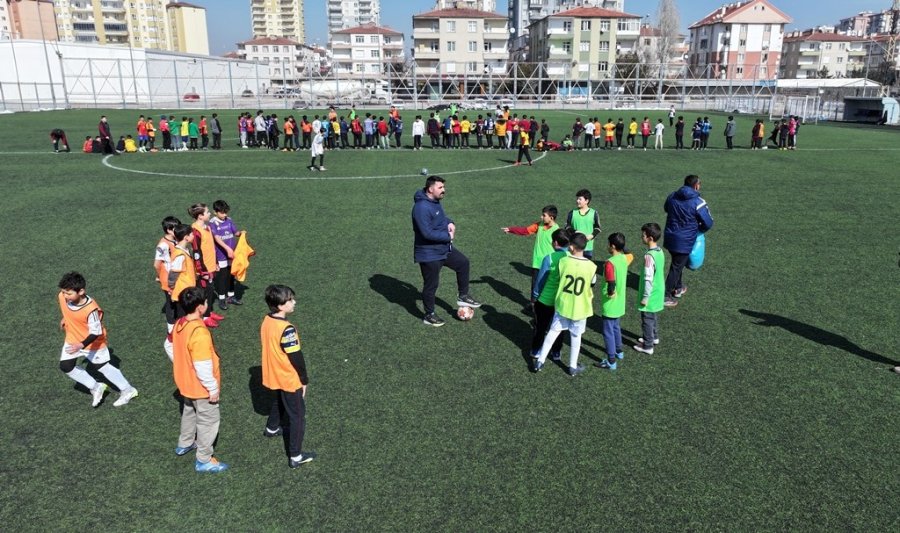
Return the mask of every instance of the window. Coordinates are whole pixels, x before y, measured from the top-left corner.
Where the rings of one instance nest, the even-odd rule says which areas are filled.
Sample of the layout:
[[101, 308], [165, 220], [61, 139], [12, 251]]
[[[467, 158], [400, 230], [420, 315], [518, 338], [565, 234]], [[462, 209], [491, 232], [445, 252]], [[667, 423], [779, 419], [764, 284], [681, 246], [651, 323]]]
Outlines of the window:
[[599, 44], [599, 50], [602, 52], [609, 52], [610, 48], [610, 43], [607, 41], [601, 41]]
[[601, 72], [608, 72], [609, 70], [609, 63], [606, 61], [600, 61], [598, 65], [598, 70]]
[[746, 39], [740, 39], [739, 42], [739, 47], [746, 47], [747, 41]]
[[572, 43], [569, 41], [565, 41], [567, 42], [563, 42], [563, 51], [568, 54], [572, 52]]
[[844, 58], [842, 57], [838, 57], [836, 60], [836, 61], [838, 64], [842, 64], [844, 62]]
[[445, 63], [445, 69], [447, 73], [455, 73], [456, 71], [456, 63], [450, 62], [449, 63]]
[[456, 21], [450, 20], [448, 21], [447, 22], [447, 31], [450, 32], [456, 32]]
[[581, 23], [581, 30], [584, 31], [589, 31], [591, 28], [591, 21], [589, 20], [582, 20]]
[[364, 43], [365, 39], [363, 35], [358, 35], [356, 36], [355, 37], [355, 43], [361, 44]]
[[743, 75], [743, 70], [745, 69], [741, 66], [737, 66], [735, 70], [736, 74], [740, 76], [741, 75]]
[[579, 51], [582, 52], [589, 52], [590, 50], [590, 42], [588, 41], [581, 41], [579, 44]]
[[600, 30], [603, 32], [608, 32], [610, 29], [610, 21], [608, 20], [601, 20], [600, 23]]
[[563, 29], [564, 33], [570, 33], [572, 32], [573, 22], [571, 21], [564, 21], [563, 24]]
[[738, 63], [743, 64], [745, 61], [745, 53], [741, 52], [743, 53], [738, 53], [737, 59]]
[[376, 49], [374, 50], [370, 50], [370, 57], [373, 58], [380, 58], [380, 51]]
[[454, 41], [447, 41], [447, 52], [455, 52], [456, 50], [456, 42]]
[[262, 48], [262, 52], [267, 53], [269, 52], [269, 47], [266, 45], [265, 44]]
[[364, 67], [365, 65], [361, 63], [357, 63], [356, 65], [355, 63], [355, 68], [356, 72], [363, 73], [364, 71]]
[[253, 47], [252, 45], [252, 51], [254, 52], [258, 52], [259, 50], [258, 51], [258, 46], [254, 45]]
[[700, 42], [700, 46], [698, 47], [702, 50], [703, 50], [707, 49], [708, 45], [708, 41], [707, 39], [703, 39]]
[[478, 72], [478, 63], [476, 62], [469, 62], [466, 64], [466, 68], [467, 72]]
[[478, 50], [478, 42], [476, 41], [469, 41], [468, 44], [468, 52], [477, 52]]
[[644, 45], [646, 46], [650, 46], [651, 44], [651, 39], [648, 38], [644, 40]]
[[379, 42], [379, 36], [377, 35], [374, 35], [370, 36], [370, 43], [373, 44], [378, 44]]
[[467, 26], [467, 30], [469, 33], [473, 33], [477, 32], [477, 21], [468, 21]]
[[432, 41], [430, 44], [430, 51], [433, 52], [439, 52], [440, 50], [439, 41]]
[[485, 41], [483, 45], [483, 48], [484, 52], [491, 52], [492, 50], [492, 42], [488, 41]]
[[392, 42], [392, 38], [389, 36], [385, 36], [383, 39], [384, 44], [391, 44]]
[[846, 48], [846, 43], [839, 43], [838, 45], [838, 49], [841, 50], [845, 50]]
[[832, 44], [834, 43], [829, 42], [827, 43], [825, 43], [825, 50], [831, 50], [832, 48]]

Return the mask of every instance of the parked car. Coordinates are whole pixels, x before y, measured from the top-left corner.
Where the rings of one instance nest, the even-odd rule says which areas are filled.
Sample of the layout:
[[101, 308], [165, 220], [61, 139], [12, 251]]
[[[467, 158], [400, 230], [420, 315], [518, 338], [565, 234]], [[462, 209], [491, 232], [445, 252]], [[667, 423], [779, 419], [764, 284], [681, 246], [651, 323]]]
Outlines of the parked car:
[[254, 94], [252, 90], [246, 89], [242, 91], [241, 96], [241, 97], [250, 98], [254, 96]]
[[199, 101], [200, 99], [200, 95], [196, 93], [190, 92], [189, 93], [185, 93], [183, 96], [183, 101], [186, 102]]
[[294, 95], [294, 89], [288, 88], [281, 88], [276, 90], [272, 95], [276, 98], [288, 98]]
[[303, 100], [295, 100], [292, 105], [292, 109], [297, 110], [305, 109], [309, 109], [311, 105], [307, 102]]
[[427, 110], [435, 111], [439, 111], [446, 110], [450, 108], [450, 104], [439, 103], [441, 104], [435, 104], [431, 106], [428, 107]]

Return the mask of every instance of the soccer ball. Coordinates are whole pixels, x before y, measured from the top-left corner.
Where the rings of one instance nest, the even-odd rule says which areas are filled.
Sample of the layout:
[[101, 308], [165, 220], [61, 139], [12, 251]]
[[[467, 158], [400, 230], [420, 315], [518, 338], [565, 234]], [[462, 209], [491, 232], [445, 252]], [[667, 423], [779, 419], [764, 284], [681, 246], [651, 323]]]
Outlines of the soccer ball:
[[464, 321], [468, 321], [472, 319], [475, 315], [475, 311], [473, 308], [464, 306], [458, 308], [457, 312], [457, 316], [459, 320]]
[[428, 175], [428, 169], [426, 168], [422, 168], [420, 172], [421, 175], [426, 176]]

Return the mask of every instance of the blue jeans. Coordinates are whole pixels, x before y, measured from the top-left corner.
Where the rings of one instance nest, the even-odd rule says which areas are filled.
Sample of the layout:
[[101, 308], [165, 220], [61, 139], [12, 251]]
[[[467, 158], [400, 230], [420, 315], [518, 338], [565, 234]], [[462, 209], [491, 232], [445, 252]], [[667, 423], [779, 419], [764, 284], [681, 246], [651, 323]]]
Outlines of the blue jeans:
[[610, 318], [602, 316], [603, 336], [607, 355], [610, 361], [614, 360], [617, 353], [623, 352], [622, 338], [620, 324], [620, 318]]

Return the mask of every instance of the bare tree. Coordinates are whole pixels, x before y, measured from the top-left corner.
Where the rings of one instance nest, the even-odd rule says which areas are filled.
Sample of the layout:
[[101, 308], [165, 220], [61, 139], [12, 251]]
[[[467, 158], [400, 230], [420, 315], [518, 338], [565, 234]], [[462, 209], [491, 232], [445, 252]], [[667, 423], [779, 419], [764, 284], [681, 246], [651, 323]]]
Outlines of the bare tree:
[[659, 0], [657, 12], [658, 30], [659, 34], [656, 43], [656, 54], [658, 62], [666, 66], [672, 55], [678, 43], [680, 31], [680, 17], [675, 0]]

